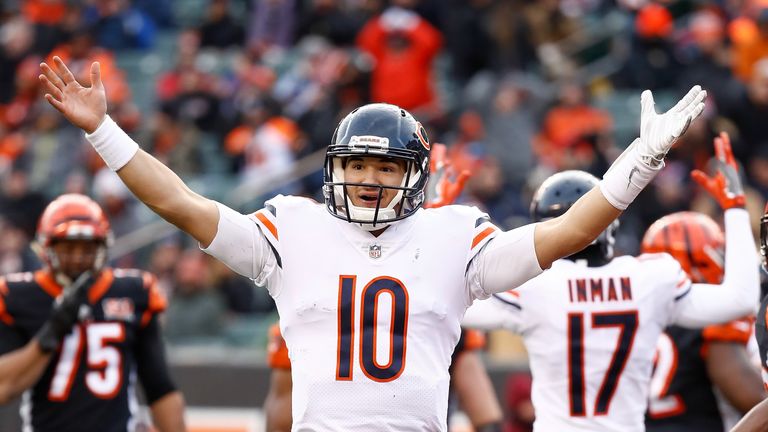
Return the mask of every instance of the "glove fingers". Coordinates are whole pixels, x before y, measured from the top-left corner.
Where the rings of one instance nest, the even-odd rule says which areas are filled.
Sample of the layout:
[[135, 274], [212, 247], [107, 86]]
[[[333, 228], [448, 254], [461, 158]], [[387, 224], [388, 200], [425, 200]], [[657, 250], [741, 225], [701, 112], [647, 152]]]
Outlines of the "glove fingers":
[[686, 109], [683, 113], [684, 116], [689, 118], [689, 122], [699, 117], [703, 111], [705, 106], [704, 103], [699, 103], [695, 105], [692, 105]]
[[682, 112], [688, 107], [693, 104], [696, 99], [700, 97], [702, 90], [699, 85], [696, 85], [689, 90], [689, 92], [669, 111], [674, 112]]
[[727, 159], [724, 146], [724, 142], [720, 137], [716, 137], [714, 140], [715, 155], [718, 160], [723, 163], [727, 163]]
[[690, 173], [692, 179], [700, 186], [705, 189], [709, 189], [709, 184], [711, 180], [703, 171], [696, 169]]
[[735, 159], [733, 155], [732, 148], [729, 136], [726, 132], [721, 132], [720, 137], [722, 144], [725, 159], [723, 160], [730, 165], [736, 167], [736, 163]]
[[459, 192], [462, 190], [465, 184], [470, 177], [472, 173], [468, 170], [463, 170], [457, 177], [455, 184]]
[[656, 113], [655, 108], [654, 109], [655, 104], [653, 96], [651, 90], [644, 90], [641, 95], [641, 113]]
[[722, 194], [722, 185], [718, 183], [718, 178], [709, 177], [703, 172], [698, 170], [694, 170], [691, 174], [692, 179], [703, 189], [710, 195], [716, 198]]

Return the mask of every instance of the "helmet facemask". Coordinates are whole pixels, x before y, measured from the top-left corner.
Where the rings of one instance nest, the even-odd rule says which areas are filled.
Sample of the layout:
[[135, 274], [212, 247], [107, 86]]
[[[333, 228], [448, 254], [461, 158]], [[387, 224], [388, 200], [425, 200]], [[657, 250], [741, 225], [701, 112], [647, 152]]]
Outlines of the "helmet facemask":
[[[424, 190], [429, 172], [425, 170], [426, 163], [418, 164], [415, 157], [398, 157], [388, 153], [378, 154], [370, 149], [365, 152], [351, 152], [340, 149], [335, 151], [329, 150], [325, 165], [326, 177], [331, 179], [324, 184], [324, 192], [328, 209], [333, 215], [352, 223], [356, 223], [362, 228], [368, 231], [374, 231], [384, 228], [393, 222], [400, 220], [412, 214], [422, 205], [424, 198]], [[346, 164], [350, 157], [376, 157], [397, 159], [405, 162], [405, 173], [399, 185], [391, 186], [376, 184], [346, 182], [345, 171]], [[350, 187], [365, 187], [378, 190], [375, 207], [362, 207], [354, 205], [350, 196]], [[397, 194], [383, 207], [382, 203], [386, 190], [395, 190]]]

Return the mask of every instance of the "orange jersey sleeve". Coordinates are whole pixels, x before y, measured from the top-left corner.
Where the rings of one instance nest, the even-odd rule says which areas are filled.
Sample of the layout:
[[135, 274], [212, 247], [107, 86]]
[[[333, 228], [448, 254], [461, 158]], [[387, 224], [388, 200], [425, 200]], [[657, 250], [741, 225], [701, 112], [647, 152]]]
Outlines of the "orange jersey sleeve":
[[145, 290], [147, 291], [148, 299], [147, 309], [142, 316], [141, 323], [142, 327], [147, 325], [153, 316], [164, 311], [167, 306], [167, 301], [165, 297], [158, 286], [157, 279], [152, 273], [146, 272], [142, 272], [143, 285]]

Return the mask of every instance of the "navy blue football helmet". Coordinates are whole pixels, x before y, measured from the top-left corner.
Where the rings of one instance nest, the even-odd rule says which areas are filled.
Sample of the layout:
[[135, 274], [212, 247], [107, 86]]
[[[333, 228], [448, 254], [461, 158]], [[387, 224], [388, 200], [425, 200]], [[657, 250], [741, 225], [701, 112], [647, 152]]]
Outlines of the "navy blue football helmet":
[[[598, 185], [599, 181], [596, 177], [586, 172], [577, 170], [571, 170], [557, 173], [547, 178], [537, 190], [533, 197], [530, 210], [531, 218], [537, 222], [557, 217], [565, 213], [576, 201], [593, 188]], [[605, 263], [613, 258], [613, 248], [615, 241], [615, 232], [619, 224], [617, 220], [610, 224], [589, 247], [567, 258], [573, 260], [585, 259], [592, 265], [599, 265]]]
[[[328, 211], [334, 216], [352, 223], [356, 223], [368, 230], [376, 230], [414, 214], [422, 205], [429, 172], [430, 145], [426, 132], [421, 124], [407, 111], [395, 105], [378, 103], [361, 106], [350, 113], [339, 123], [326, 153], [324, 168], [324, 196]], [[344, 176], [345, 158], [352, 157], [377, 157], [402, 160], [406, 163], [405, 175], [401, 184], [395, 187], [346, 182]], [[375, 207], [365, 208], [353, 205], [348, 195], [348, 186], [365, 186], [378, 188], [378, 200]], [[382, 206], [381, 200], [385, 189], [396, 189], [397, 194], [388, 205]]]

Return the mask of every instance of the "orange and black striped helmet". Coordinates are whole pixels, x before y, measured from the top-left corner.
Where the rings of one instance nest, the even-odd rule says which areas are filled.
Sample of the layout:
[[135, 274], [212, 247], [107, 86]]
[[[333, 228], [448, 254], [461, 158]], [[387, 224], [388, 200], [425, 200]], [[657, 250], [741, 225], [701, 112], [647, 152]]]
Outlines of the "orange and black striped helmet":
[[724, 235], [718, 224], [708, 216], [695, 212], [678, 212], [663, 217], [652, 224], [646, 232], [643, 238], [641, 248], [643, 253], [655, 253], [666, 252], [673, 256], [688, 274], [694, 283], [710, 283], [717, 284], [722, 281], [724, 270]]
[[35, 248], [41, 258], [54, 272], [58, 271], [58, 260], [51, 247], [54, 242], [70, 240], [90, 240], [102, 243], [93, 269], [98, 270], [103, 266], [106, 259], [106, 250], [112, 240], [112, 234], [110, 224], [103, 210], [97, 203], [87, 196], [79, 194], [64, 194], [52, 201], [45, 209], [39, 221], [36, 236]]

